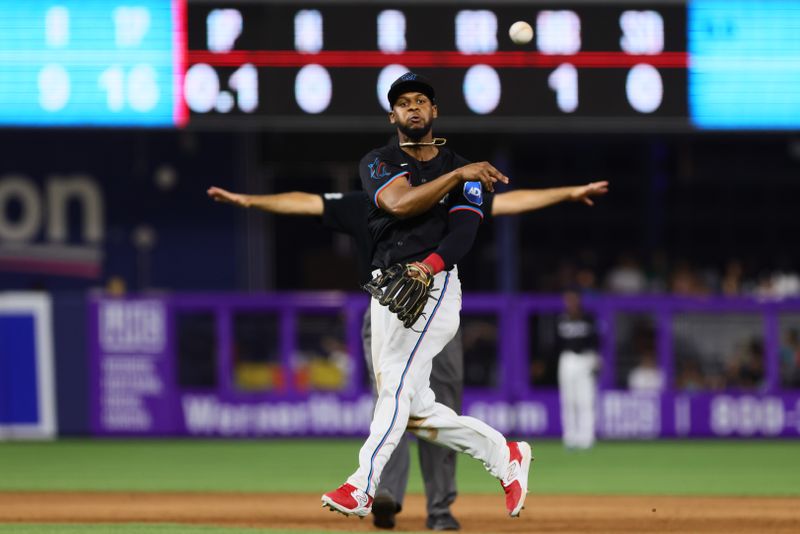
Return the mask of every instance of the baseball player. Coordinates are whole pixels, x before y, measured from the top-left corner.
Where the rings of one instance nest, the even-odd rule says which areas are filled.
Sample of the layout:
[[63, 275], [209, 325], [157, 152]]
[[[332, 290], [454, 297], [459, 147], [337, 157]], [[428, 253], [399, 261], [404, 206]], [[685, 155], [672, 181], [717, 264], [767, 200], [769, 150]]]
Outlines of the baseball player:
[[[234, 193], [212, 186], [207, 192], [212, 199], [245, 208], [254, 208], [277, 214], [319, 216], [323, 225], [335, 231], [343, 232], [353, 237], [356, 247], [360, 284], [366, 283], [370, 277], [371, 249], [371, 238], [365, 223], [369, 207], [369, 199], [363, 191], [319, 195], [297, 191], [266, 195], [253, 195]], [[427, 500], [427, 527], [433, 530], [458, 530], [461, 526], [449, 510], [457, 495], [455, 477], [455, 451], [422, 440], [417, 444]], [[543, 189], [526, 189], [497, 194], [486, 198], [483, 206], [486, 217], [512, 215], [533, 211], [565, 201], [575, 201], [593, 205], [592, 197], [608, 192], [608, 182], [602, 181], [579, 186]], [[373, 521], [378, 528], [394, 528], [395, 516], [402, 508], [408, 477], [409, 457], [407, 433], [404, 435], [386, 466], [372, 507]], [[463, 354], [460, 329], [456, 335], [434, 359], [430, 381], [437, 400], [456, 411], [460, 411], [463, 385]], [[370, 375], [372, 370], [370, 314], [368, 308], [364, 318], [362, 332], [365, 356]]]
[[[371, 302], [372, 358], [378, 397], [368, 437], [360, 450], [358, 469], [338, 488], [321, 496], [323, 505], [347, 515], [367, 516], [370, 512], [383, 469], [406, 429], [429, 441], [466, 453], [481, 461], [491, 474], [499, 479], [506, 494], [506, 507], [510, 517], [518, 516], [525, 502], [532, 449], [526, 442], [507, 442], [501, 433], [476, 418], [462, 416], [436, 400], [429, 383], [433, 359], [455, 335], [459, 322], [461, 292], [456, 263], [471, 247], [483, 215], [483, 201], [495, 181], [508, 182], [508, 178], [486, 162], [471, 164], [445, 147], [445, 139], [433, 137], [431, 127], [438, 113], [433, 86], [417, 74], [407, 73], [396, 80], [389, 89], [390, 122], [397, 127], [397, 140], [367, 154], [360, 163], [361, 182], [371, 201], [367, 224], [373, 239], [374, 294]], [[417, 294], [418, 286], [426, 287], [424, 308], [408, 310], [398, 296], [391, 293], [398, 286], [394, 281], [378, 299], [382, 281], [401, 272], [399, 280]]]
[[[271, 195], [241, 195], [213, 187], [207, 191], [213, 199], [245, 207], [253, 207], [274, 213], [320, 216], [322, 224], [330, 229], [348, 234], [355, 240], [360, 285], [365, 284], [371, 277], [371, 262], [372, 240], [366, 224], [370, 201], [363, 191], [344, 193], [329, 193], [322, 195], [294, 192]], [[433, 530], [457, 530], [461, 527], [449, 509], [456, 496], [455, 469], [455, 454], [452, 450], [420, 440], [418, 449], [427, 499], [427, 527]], [[373, 507], [373, 524], [380, 528], [394, 528], [395, 516], [401, 509], [408, 479], [409, 463], [409, 445], [405, 433], [387, 465]], [[431, 387], [439, 401], [455, 410], [460, 410], [463, 384], [463, 354], [459, 332], [434, 360], [431, 377]], [[362, 337], [365, 357], [370, 376], [374, 376], [372, 368], [370, 311], [367, 307], [362, 324]]]
[[559, 348], [558, 376], [563, 440], [564, 446], [570, 449], [587, 449], [593, 446], [595, 439], [595, 420], [596, 376], [600, 360], [597, 351], [597, 330], [595, 320], [583, 310], [580, 295], [575, 291], [567, 291], [564, 295], [565, 312], [557, 319], [557, 340]]

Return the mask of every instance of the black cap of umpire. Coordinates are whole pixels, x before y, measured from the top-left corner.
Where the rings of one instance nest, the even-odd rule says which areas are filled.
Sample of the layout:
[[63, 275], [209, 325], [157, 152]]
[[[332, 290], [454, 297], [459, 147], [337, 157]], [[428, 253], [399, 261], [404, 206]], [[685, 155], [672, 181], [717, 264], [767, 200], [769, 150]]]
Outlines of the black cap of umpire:
[[432, 103], [435, 103], [435, 92], [433, 87], [427, 79], [422, 76], [412, 72], [407, 72], [393, 82], [388, 93], [388, 100], [390, 107], [393, 107], [398, 97], [403, 94], [409, 92], [418, 92], [424, 94], [430, 99]]

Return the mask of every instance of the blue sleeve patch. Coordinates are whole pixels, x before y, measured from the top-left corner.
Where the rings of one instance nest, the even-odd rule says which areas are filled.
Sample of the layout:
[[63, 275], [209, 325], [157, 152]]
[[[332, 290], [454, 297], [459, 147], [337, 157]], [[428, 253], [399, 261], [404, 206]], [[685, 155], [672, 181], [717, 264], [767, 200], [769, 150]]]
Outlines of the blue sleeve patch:
[[464, 183], [464, 190], [463, 188], [464, 196], [467, 201], [475, 205], [480, 206], [483, 204], [482, 186], [480, 181], [472, 181]]

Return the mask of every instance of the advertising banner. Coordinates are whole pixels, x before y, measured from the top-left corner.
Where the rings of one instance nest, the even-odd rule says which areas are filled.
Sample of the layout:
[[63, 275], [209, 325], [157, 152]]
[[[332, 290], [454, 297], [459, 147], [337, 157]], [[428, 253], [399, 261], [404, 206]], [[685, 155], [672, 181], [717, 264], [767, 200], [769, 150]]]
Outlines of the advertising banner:
[[[362, 436], [368, 432], [374, 404], [367, 380], [355, 372], [340, 391], [310, 391], [287, 379], [280, 389], [247, 391], [233, 385], [237, 360], [233, 309], [252, 310], [268, 309], [277, 316], [295, 318], [300, 310], [345, 311], [353, 302], [337, 296], [301, 294], [246, 296], [175, 295], [163, 298], [93, 298], [90, 305], [92, 380], [92, 424], [97, 436], [301, 437]], [[752, 390], [694, 391], [671, 389], [659, 392], [640, 392], [601, 386], [596, 403], [598, 436], [603, 439], [711, 438], [800, 438], [800, 391], [761, 388]], [[463, 413], [481, 419], [507, 435], [534, 437], [558, 437], [562, 434], [558, 391], [553, 388], [532, 388], [514, 381], [517, 375], [510, 375], [495, 388], [465, 389]], [[217, 376], [212, 387], [182, 387], [177, 379], [179, 360], [175, 313], [197, 309], [207, 314], [216, 309], [212, 326], [216, 345], [208, 349], [214, 354]], [[527, 354], [519, 354], [520, 343], [512, 343], [497, 356], [499, 368], [519, 368]], [[285, 354], [297, 354], [297, 330], [288, 328], [277, 335], [276, 345]], [[350, 315], [348, 339], [360, 339], [360, 309], [346, 311]], [[291, 377], [294, 370], [291, 356], [280, 357], [282, 376]], [[354, 353], [351, 343], [349, 356], [353, 363], [363, 355]], [[486, 304], [465, 300], [465, 309]], [[603, 353], [609, 362], [614, 354]]]
[[97, 434], [144, 435], [166, 435], [176, 433], [175, 407], [174, 363], [170, 346], [167, 309], [163, 301], [156, 299], [105, 299], [91, 303], [91, 313], [94, 320], [90, 322], [92, 356], [91, 360], [92, 380], [92, 427]]

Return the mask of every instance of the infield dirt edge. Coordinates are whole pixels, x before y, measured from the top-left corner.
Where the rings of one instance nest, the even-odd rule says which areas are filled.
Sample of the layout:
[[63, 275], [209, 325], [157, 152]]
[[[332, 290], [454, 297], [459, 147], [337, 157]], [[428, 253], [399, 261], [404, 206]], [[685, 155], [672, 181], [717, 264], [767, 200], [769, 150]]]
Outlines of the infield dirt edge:
[[[463, 532], [475, 533], [590, 532], [683, 532], [728, 533], [761, 532], [781, 533], [800, 532], [800, 498], [738, 497], [616, 496], [544, 495], [530, 494], [521, 517], [513, 520], [505, 515], [502, 495], [460, 495], [452, 509], [461, 523]], [[176, 523], [343, 532], [378, 531], [369, 519], [348, 518], [322, 510], [318, 494], [233, 493], [73, 492], [0, 492], [0, 523]], [[397, 520], [396, 532], [425, 531], [424, 497], [420, 495], [409, 495]]]

